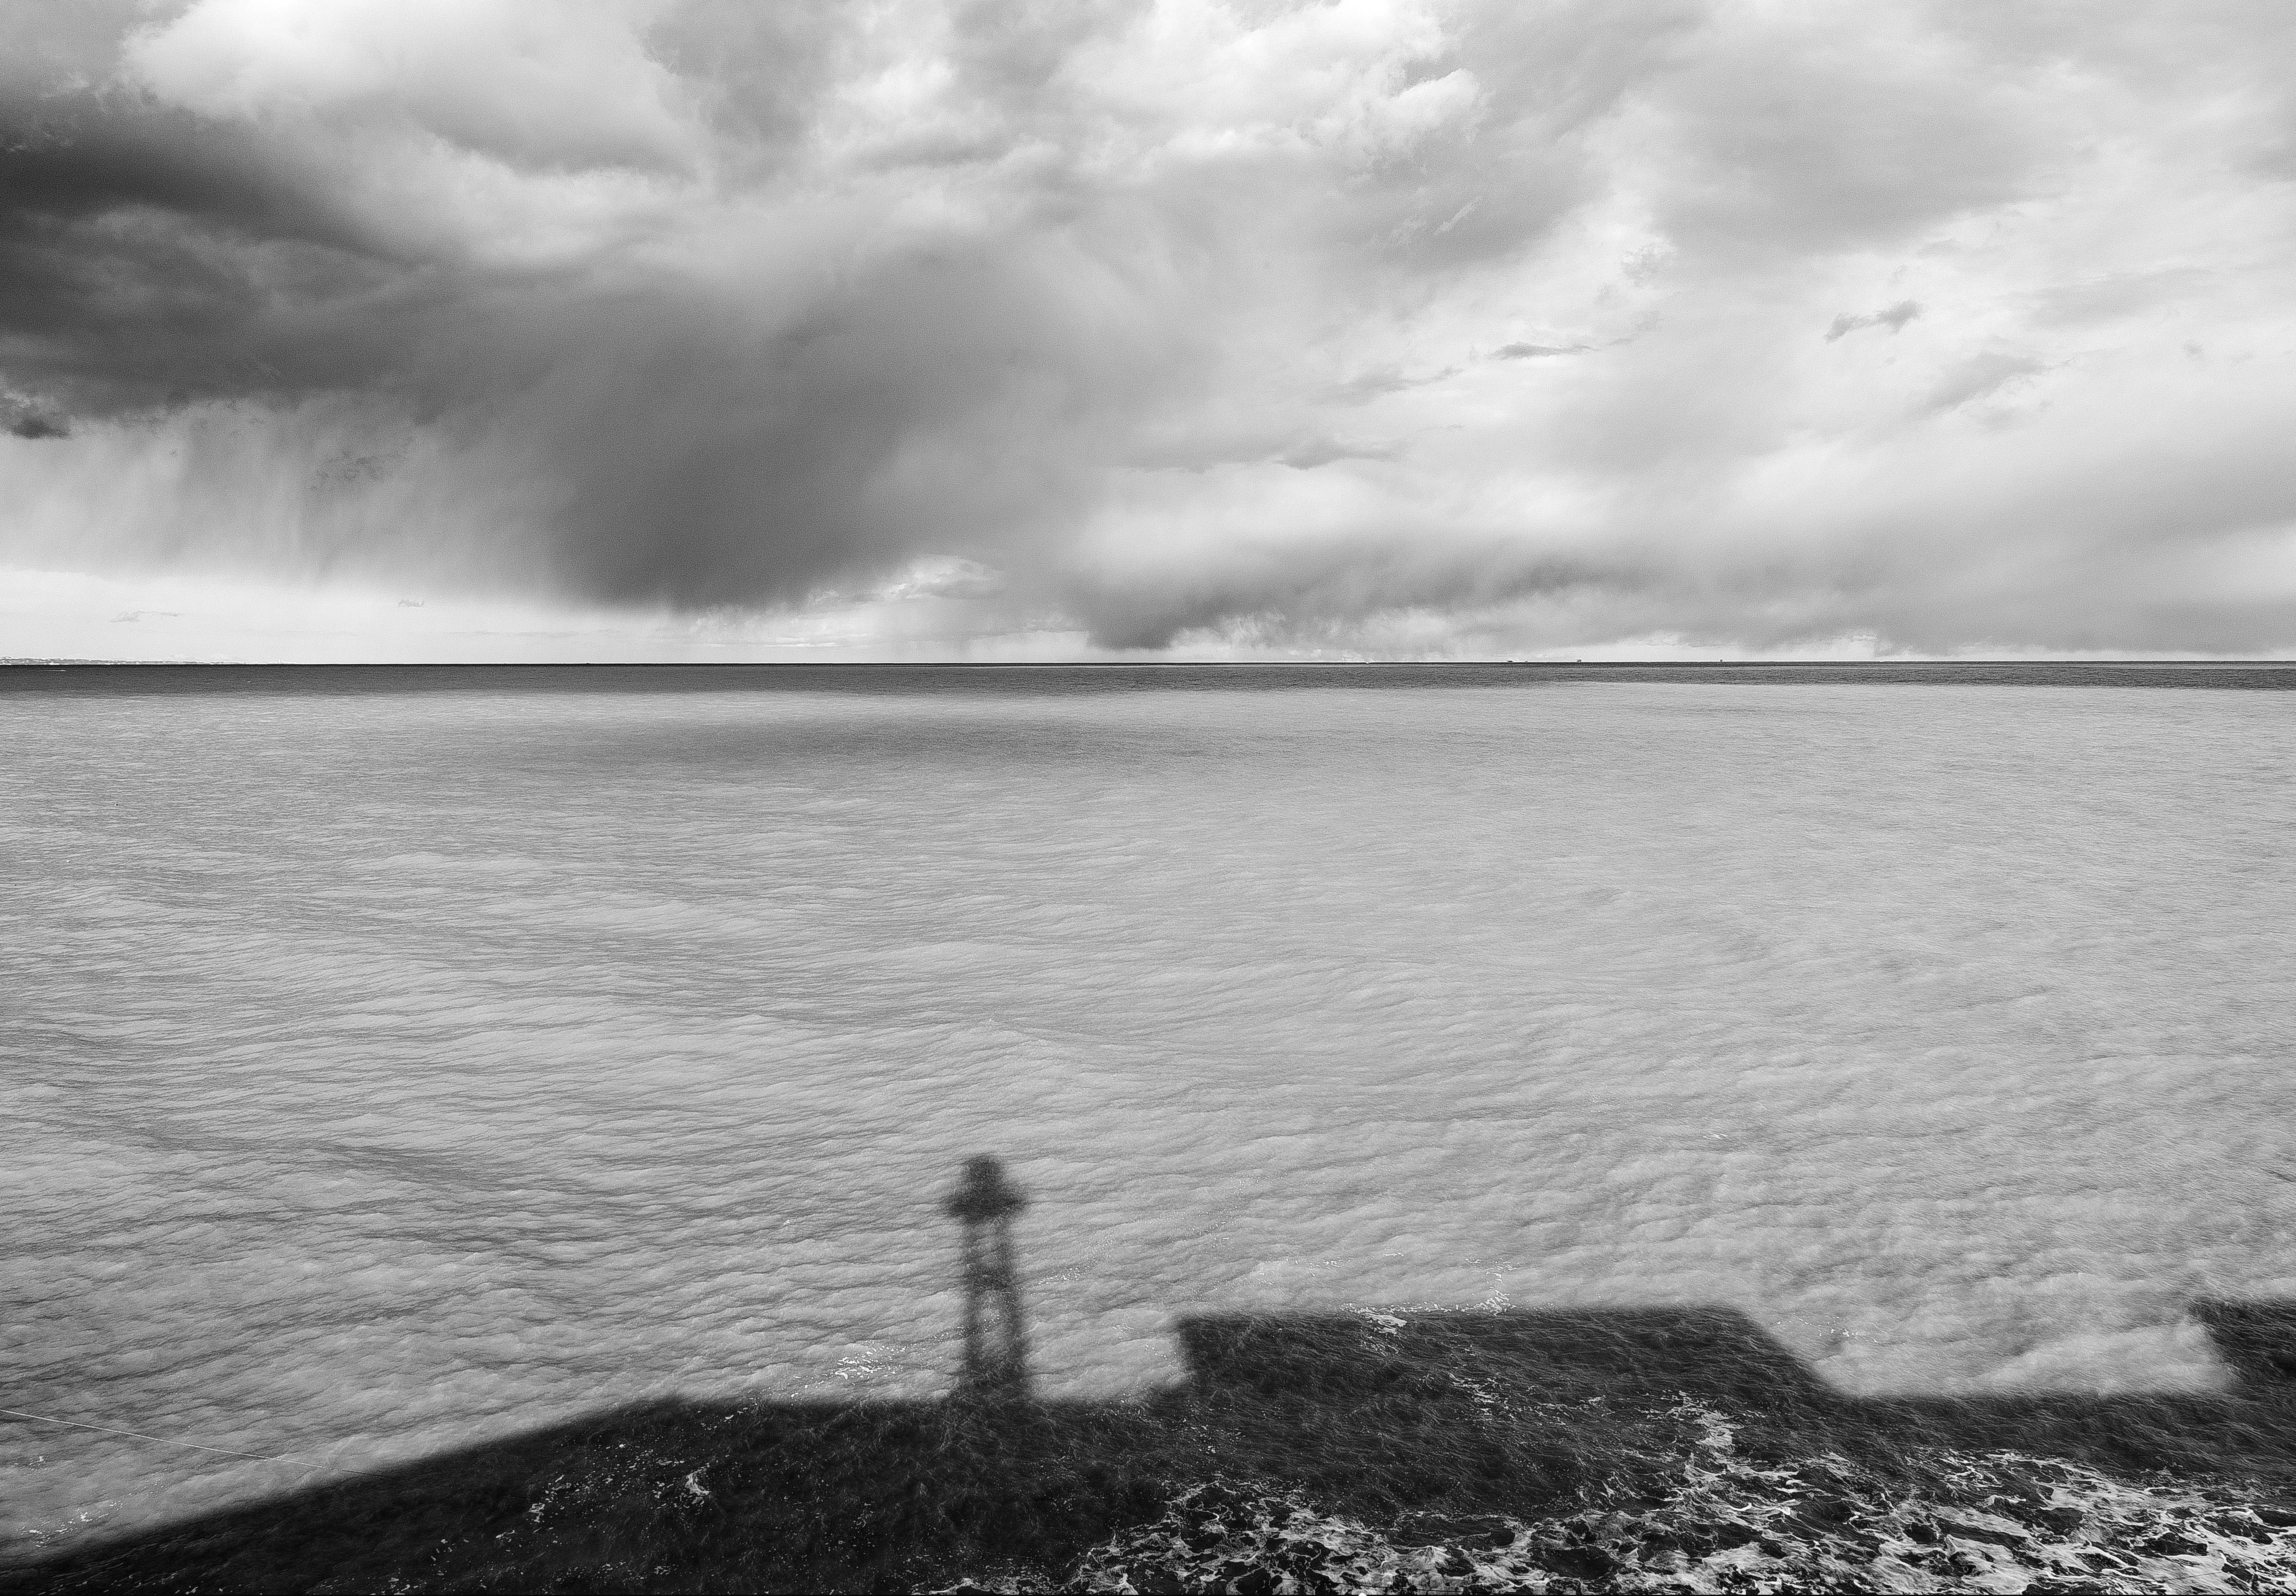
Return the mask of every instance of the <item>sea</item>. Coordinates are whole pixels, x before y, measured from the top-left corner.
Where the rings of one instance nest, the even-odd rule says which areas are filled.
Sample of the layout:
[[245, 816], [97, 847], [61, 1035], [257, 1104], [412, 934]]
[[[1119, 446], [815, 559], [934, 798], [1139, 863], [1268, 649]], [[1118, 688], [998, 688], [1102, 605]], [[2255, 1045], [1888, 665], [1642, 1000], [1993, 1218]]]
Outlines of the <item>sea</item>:
[[0, 671], [0, 1556], [26, 1557], [657, 1396], [860, 1403], [947, 1392], [964, 1313], [957, 1226], [942, 1209], [968, 1158], [995, 1156], [1029, 1203], [1013, 1224], [1032, 1376], [1047, 1397], [1118, 1401], [1183, 1379], [1175, 1322], [1203, 1313], [1710, 1305], [1742, 1313], [1828, 1384], [1852, 1395], [2215, 1391], [2228, 1377], [2191, 1304], [2296, 1295], [2296, 1025], [2288, 978], [2296, 835], [2296, 667], [1457, 667], [50, 668]]

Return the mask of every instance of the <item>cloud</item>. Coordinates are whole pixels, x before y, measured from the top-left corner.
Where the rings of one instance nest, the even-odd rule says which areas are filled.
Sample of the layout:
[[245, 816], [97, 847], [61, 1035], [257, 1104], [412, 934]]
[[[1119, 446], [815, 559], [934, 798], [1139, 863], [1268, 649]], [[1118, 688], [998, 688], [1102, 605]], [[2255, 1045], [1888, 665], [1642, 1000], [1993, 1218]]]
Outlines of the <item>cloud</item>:
[[2050, 366], [2029, 356], [2008, 350], [1995, 350], [1980, 354], [1947, 371], [1923, 403], [1923, 409], [1934, 413], [1952, 410], [2001, 392], [2046, 372]]
[[2296, 419], [2296, 310], [2275, 266], [2290, 246], [2292, 31], [2268, 6], [2110, 4], [2081, 19], [1905, 0], [1848, 18], [1722, 1], [1107, 0], [1054, 7], [913, 0], [872, 7], [585, 0], [562, 6], [199, 0], [172, 6], [34, 5], [0, 87], [0, 562], [97, 573], [382, 584], [582, 613], [788, 613], [966, 570], [964, 624], [1139, 647], [1557, 649], [1660, 634], [1778, 646], [1865, 632], [1901, 646], [2296, 647], [2296, 501], [2275, 442]]
[[40, 404], [21, 396], [0, 390], [0, 425], [10, 436], [29, 440], [67, 438], [70, 429], [63, 420]]
[[637, 28], [652, 8], [575, 1], [542, 10], [511, 0], [331, 0], [320, 6], [292, 0], [203, 0], [167, 21], [127, 37], [121, 53], [121, 73], [168, 104], [228, 123], [281, 119], [334, 127], [402, 128], [521, 169], [542, 171], [621, 167], [676, 172], [687, 168], [701, 152], [676, 78], [645, 49]]
[[1849, 333], [1867, 327], [1882, 326], [1896, 333], [1922, 314], [1922, 306], [1909, 299], [1876, 313], [1864, 315], [1843, 315], [1837, 316], [1825, 335], [1825, 342], [1834, 342]]

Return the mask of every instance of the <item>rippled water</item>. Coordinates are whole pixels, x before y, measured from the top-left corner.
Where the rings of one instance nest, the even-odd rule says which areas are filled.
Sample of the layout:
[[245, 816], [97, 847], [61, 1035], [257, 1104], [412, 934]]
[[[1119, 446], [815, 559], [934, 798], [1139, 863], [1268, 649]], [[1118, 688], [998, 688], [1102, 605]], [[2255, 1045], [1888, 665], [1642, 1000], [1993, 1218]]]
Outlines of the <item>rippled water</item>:
[[1120, 692], [1082, 673], [790, 677], [602, 673], [237, 678], [193, 691], [16, 681], [0, 698], [0, 854], [7, 1408], [286, 1461], [269, 1463], [0, 1415], [5, 1531], [50, 1544], [650, 1395], [882, 1395], [945, 1389], [955, 1354], [955, 1239], [934, 1207], [966, 1154], [997, 1152], [1036, 1200], [1019, 1230], [1039, 1382], [1054, 1395], [1119, 1394], [1176, 1378], [1168, 1321], [1184, 1311], [1393, 1304], [1732, 1304], [1850, 1391], [2196, 1387], [2221, 1378], [2185, 1301], [2296, 1291], [2287, 918], [2296, 900], [2296, 699], [2284, 692], [1960, 683], [1747, 684], [1480, 675], [1381, 691], [1300, 675], [1267, 692], [1201, 672]]

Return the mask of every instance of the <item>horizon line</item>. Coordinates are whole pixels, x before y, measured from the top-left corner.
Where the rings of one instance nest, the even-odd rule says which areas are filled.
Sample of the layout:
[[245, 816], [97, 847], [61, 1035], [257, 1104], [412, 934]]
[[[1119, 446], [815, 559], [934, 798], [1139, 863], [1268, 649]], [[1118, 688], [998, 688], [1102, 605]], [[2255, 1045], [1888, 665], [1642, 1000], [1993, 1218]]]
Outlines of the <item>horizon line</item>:
[[965, 669], [969, 670], [1277, 668], [1675, 668], [1695, 669], [1832, 668], [1902, 668], [1909, 667], [2296, 667], [2296, 656], [1898, 656], [1863, 659], [1814, 657], [1796, 659], [1195, 659], [911, 660], [904, 659], [667, 660], [594, 659], [591, 660], [258, 660], [221, 659], [147, 660], [73, 658], [0, 658], [0, 669], [690, 669], [705, 670], [809, 669]]

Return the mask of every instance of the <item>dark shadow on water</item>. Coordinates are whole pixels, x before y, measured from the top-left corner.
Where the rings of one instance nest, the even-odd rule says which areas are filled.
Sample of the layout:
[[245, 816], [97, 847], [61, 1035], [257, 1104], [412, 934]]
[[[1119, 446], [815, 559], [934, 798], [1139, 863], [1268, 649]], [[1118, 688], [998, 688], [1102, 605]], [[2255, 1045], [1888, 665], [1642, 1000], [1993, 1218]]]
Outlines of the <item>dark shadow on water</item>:
[[1026, 1398], [1029, 1392], [1025, 1323], [1019, 1291], [1011, 1222], [1026, 1206], [1025, 1198], [1007, 1180], [998, 1159], [982, 1155], [968, 1160], [964, 1184], [943, 1203], [944, 1209], [962, 1228], [963, 1282], [965, 1298], [959, 1396], [974, 1400], [1009, 1401]]
[[944, 1209], [961, 1223], [970, 1308], [961, 1383], [950, 1400], [848, 1404], [669, 1402], [621, 1409], [91, 1546], [0, 1577], [6, 1590], [853, 1590], [929, 1588], [1019, 1566], [1052, 1575], [1115, 1531], [1154, 1518], [1177, 1491], [1215, 1477], [1300, 1489], [1332, 1511], [1437, 1526], [1484, 1515], [1568, 1511], [1591, 1488], [1655, 1493], [1696, 1424], [1676, 1406], [1684, 1395], [1730, 1419], [1742, 1454], [1785, 1459], [1833, 1450], [1913, 1480], [1923, 1447], [2008, 1448], [2079, 1460], [2111, 1470], [2254, 1478], [2279, 1498], [2296, 1489], [2296, 1303], [2203, 1303], [2195, 1309], [2241, 1379], [2225, 1395], [1857, 1399], [1834, 1391], [1742, 1313], [1722, 1308], [1233, 1314], [1180, 1321], [1188, 1379], [1139, 1401], [1062, 1404], [1030, 1398], [1007, 1223], [1021, 1201], [992, 1160], [975, 1160]]
[[1129, 1463], [1147, 1428], [1139, 1415], [1086, 1406], [920, 1403], [755, 1404], [671, 1402], [622, 1409], [149, 1532], [0, 1579], [0, 1588], [35, 1590], [902, 1590], [1003, 1560], [1033, 1561], [1079, 1552], [1115, 1525], [1155, 1516], [1161, 1495], [1155, 1476]]
[[2243, 1385], [2267, 1387], [2296, 1379], [2296, 1302], [2202, 1301], [2193, 1305], [2193, 1316], [2205, 1327], [2222, 1356]]

